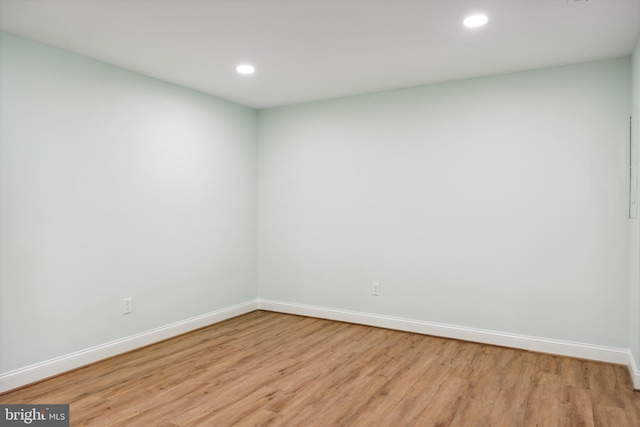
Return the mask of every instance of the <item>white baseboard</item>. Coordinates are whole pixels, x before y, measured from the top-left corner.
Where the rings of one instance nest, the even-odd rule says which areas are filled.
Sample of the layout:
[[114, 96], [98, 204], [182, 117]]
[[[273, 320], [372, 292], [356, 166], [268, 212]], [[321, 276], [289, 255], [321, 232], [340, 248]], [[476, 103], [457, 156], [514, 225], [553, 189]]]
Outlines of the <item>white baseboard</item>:
[[[300, 304], [262, 299], [258, 299], [258, 307], [263, 310], [314, 317], [360, 324], [455, 339], [527, 350], [532, 351], [625, 365], [629, 365], [630, 350], [624, 349], [572, 342], [471, 328], [431, 322], [388, 316]], [[635, 378], [638, 378], [638, 370], [634, 367], [636, 374]]]
[[270, 311], [334, 320], [462, 340], [598, 361], [624, 365], [628, 366], [633, 383], [634, 388], [640, 390], [640, 371], [630, 350], [492, 331], [417, 320], [330, 308], [262, 299], [257, 299], [236, 305], [96, 346], [29, 366], [0, 374], [0, 392], [11, 390], [74, 369], [203, 327], [259, 309]]
[[634, 390], [640, 390], [640, 371], [631, 351], [629, 351], [628, 356], [628, 364], [629, 370], [633, 385]]
[[0, 393], [32, 383], [74, 369], [157, 342], [200, 328], [253, 311], [257, 309], [257, 300], [243, 303], [191, 318], [103, 344], [18, 369], [0, 374]]

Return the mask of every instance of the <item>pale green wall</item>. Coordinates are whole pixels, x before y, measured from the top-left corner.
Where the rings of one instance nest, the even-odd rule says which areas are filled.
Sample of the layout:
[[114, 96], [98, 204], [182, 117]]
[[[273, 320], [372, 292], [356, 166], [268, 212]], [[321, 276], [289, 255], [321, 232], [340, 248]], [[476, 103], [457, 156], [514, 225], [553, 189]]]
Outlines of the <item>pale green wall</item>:
[[[256, 145], [257, 113], [253, 110], [6, 34], [1, 34], [0, 44], [0, 373], [254, 299], [256, 295]], [[134, 313], [123, 317], [121, 298], [134, 297]]]
[[[408, 89], [260, 111], [259, 180], [259, 295], [263, 298], [565, 340], [627, 348], [629, 247], [628, 214], [628, 125], [631, 85], [629, 58], [610, 60]], [[382, 296], [371, 296], [372, 281], [381, 282]]]
[[[259, 297], [559, 339], [628, 348], [630, 334], [637, 337], [638, 304], [626, 303], [635, 271], [629, 264], [628, 181], [628, 119], [631, 102], [631, 64], [627, 58], [435, 85], [261, 111], [256, 111], [9, 35], [0, 36], [0, 373]], [[121, 297], [134, 297], [134, 314], [121, 315]], [[370, 296], [371, 281], [382, 282], [382, 296]], [[256, 273], [256, 247], [261, 261]], [[634, 79], [638, 80], [636, 49]]]

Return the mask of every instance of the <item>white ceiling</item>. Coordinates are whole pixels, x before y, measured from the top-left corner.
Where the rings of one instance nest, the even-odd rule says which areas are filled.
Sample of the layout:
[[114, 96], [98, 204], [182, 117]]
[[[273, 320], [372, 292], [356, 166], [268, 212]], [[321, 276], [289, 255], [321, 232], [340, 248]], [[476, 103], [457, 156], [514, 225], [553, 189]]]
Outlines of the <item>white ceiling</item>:
[[[263, 108], [431, 83], [630, 55], [640, 34], [640, 0], [0, 0], [0, 29], [163, 80], [191, 88], [256, 108]], [[488, 13], [490, 20], [485, 28], [468, 30], [461, 23], [464, 16], [477, 11]], [[254, 64], [257, 72], [249, 77], [236, 74], [235, 68], [241, 61]]]

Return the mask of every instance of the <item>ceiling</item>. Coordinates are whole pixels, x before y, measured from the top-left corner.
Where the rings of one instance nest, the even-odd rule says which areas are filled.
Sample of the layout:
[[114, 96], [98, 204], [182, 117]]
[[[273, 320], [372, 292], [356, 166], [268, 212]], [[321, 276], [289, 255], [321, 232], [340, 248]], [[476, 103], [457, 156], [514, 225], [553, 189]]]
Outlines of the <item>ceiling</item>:
[[[0, 0], [0, 29], [92, 58], [258, 109], [432, 83], [630, 55], [640, 34], [640, 0]], [[469, 30], [462, 25], [463, 18], [473, 12], [485, 12], [490, 21], [485, 27]], [[257, 67], [254, 75], [239, 75], [234, 68], [245, 61]]]

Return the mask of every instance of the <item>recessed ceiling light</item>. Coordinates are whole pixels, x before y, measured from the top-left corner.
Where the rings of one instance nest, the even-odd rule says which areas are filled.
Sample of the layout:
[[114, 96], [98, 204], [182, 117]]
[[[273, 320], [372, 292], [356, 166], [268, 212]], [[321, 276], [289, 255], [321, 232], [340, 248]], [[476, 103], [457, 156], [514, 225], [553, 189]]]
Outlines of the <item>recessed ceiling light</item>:
[[243, 74], [253, 74], [255, 71], [255, 67], [251, 65], [247, 64], [238, 65], [236, 69], [238, 73]]
[[465, 18], [463, 22], [464, 26], [468, 27], [469, 28], [473, 28], [480, 27], [484, 25], [488, 22], [488, 18], [487, 15], [481, 14], [477, 14], [475, 15], [471, 15]]

